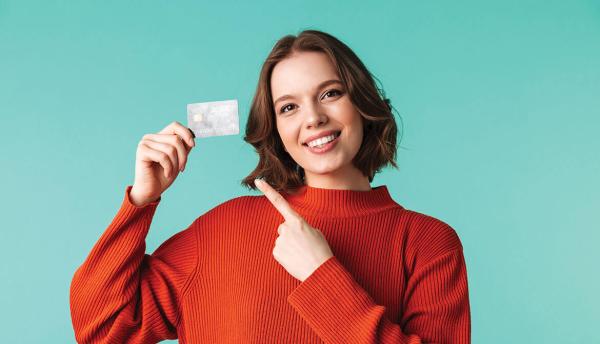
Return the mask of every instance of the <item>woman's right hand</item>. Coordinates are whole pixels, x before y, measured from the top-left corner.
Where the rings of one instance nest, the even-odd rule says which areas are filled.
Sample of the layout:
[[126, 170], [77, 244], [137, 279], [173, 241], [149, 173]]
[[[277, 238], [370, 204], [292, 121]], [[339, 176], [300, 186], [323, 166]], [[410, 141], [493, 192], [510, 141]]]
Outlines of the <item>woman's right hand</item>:
[[143, 206], [157, 200], [164, 191], [174, 182], [180, 171], [182, 172], [186, 166], [188, 154], [195, 145], [194, 136], [192, 131], [178, 122], [176, 120], [156, 134], [148, 134], [144, 135], [138, 145], [136, 153], [135, 176], [134, 183], [129, 195], [132, 203], [137, 206]]

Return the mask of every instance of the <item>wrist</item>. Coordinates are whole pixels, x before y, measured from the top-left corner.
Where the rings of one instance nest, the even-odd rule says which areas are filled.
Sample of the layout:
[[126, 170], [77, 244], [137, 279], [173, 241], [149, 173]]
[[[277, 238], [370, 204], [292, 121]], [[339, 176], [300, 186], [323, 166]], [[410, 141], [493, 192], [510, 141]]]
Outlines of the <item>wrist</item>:
[[133, 186], [128, 195], [130, 203], [137, 207], [143, 207], [156, 200], [151, 199], [140, 194], [139, 193]]

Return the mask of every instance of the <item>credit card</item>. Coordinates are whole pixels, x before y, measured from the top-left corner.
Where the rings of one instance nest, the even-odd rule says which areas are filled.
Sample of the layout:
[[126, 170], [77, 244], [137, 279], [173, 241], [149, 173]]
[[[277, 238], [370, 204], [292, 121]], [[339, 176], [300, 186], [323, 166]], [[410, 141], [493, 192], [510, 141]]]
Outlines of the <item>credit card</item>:
[[193, 103], [187, 105], [187, 112], [188, 126], [194, 133], [196, 137], [205, 137], [231, 135], [235, 135], [239, 134], [238, 102], [234, 100], [215, 101], [211, 102]]

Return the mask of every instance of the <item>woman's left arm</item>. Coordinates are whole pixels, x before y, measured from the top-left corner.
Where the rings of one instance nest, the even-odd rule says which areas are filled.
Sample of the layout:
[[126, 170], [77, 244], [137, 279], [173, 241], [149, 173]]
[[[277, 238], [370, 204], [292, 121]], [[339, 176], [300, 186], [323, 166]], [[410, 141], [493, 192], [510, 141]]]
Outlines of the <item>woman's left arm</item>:
[[319, 336], [324, 341], [328, 343], [470, 343], [471, 324], [466, 269], [462, 249], [455, 249], [436, 257], [416, 270], [409, 279], [405, 293], [404, 310], [401, 320], [402, 325], [391, 322], [385, 315], [385, 306], [376, 304], [370, 296], [355, 280], [336, 257], [332, 257], [320, 266], [288, 296], [288, 301]]

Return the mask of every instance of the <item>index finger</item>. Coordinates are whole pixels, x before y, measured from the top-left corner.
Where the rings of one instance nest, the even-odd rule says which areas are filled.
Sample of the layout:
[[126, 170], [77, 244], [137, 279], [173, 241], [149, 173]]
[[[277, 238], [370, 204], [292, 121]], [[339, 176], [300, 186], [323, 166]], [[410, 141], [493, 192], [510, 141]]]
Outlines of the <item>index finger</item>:
[[179, 136], [184, 140], [191, 146], [195, 146], [194, 137], [191, 130], [184, 126], [180, 122], [174, 121], [158, 133], [163, 134], [175, 134]]
[[299, 218], [300, 217], [293, 209], [281, 194], [280, 194], [274, 189], [266, 182], [260, 179], [256, 179], [255, 184], [265, 195], [268, 199], [284, 218], [286, 222], [287, 221], [291, 221]]

